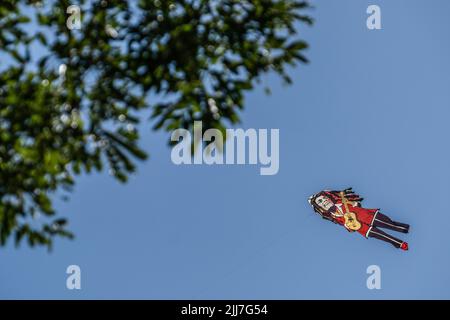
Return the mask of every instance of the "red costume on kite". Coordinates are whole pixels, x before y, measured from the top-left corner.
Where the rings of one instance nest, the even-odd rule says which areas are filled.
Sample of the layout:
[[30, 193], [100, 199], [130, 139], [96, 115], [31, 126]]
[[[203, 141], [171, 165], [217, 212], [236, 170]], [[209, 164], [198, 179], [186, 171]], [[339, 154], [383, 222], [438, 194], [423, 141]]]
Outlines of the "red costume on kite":
[[408, 250], [408, 244], [386, 233], [378, 228], [384, 228], [404, 233], [409, 233], [409, 225], [397, 222], [392, 220], [377, 209], [369, 209], [361, 207], [361, 202], [363, 199], [350, 188], [342, 191], [334, 191], [324, 190], [308, 198], [308, 200], [316, 212], [326, 219], [343, 226], [350, 232], [356, 231], [367, 238], [371, 237], [379, 239], [390, 243], [396, 247], [404, 250]]

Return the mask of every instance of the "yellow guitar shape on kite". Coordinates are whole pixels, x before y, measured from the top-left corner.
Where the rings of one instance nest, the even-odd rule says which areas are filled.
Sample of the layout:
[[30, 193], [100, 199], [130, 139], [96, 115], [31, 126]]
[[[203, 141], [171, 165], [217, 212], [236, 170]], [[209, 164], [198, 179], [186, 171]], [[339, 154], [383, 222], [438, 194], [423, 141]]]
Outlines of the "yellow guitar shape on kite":
[[344, 192], [340, 192], [341, 199], [343, 204], [344, 204], [345, 209], [344, 216], [345, 221], [345, 225], [349, 230], [356, 231], [360, 229], [362, 225], [361, 224], [357, 219], [356, 215], [355, 213], [350, 211], [348, 207], [348, 201], [345, 196]]

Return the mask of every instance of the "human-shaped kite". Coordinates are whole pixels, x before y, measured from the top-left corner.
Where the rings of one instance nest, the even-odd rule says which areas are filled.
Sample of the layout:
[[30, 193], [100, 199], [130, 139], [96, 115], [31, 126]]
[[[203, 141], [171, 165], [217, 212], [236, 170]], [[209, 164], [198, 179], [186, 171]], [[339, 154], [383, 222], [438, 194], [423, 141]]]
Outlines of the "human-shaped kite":
[[324, 218], [345, 227], [348, 231], [352, 232], [356, 231], [367, 238], [371, 237], [391, 243], [395, 247], [404, 250], [408, 250], [408, 243], [398, 239], [384, 232], [379, 228], [384, 228], [404, 233], [409, 233], [409, 225], [397, 222], [392, 220], [377, 209], [369, 209], [361, 207], [362, 198], [357, 194], [352, 191], [352, 187], [341, 191], [335, 191], [325, 190], [311, 196], [308, 200], [315, 211]]

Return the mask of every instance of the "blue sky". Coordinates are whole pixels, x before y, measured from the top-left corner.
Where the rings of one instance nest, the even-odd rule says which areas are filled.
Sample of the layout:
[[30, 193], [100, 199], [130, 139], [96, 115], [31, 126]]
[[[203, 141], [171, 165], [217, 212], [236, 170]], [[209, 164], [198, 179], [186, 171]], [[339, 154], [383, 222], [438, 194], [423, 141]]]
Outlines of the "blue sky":
[[[262, 86], [247, 96], [247, 107], [242, 116], [242, 128], [280, 128], [280, 170], [276, 176], [261, 176], [257, 166], [175, 166], [170, 160], [170, 150], [166, 145], [168, 134], [151, 132], [150, 127], [144, 128], [142, 146], [150, 152], [150, 159], [139, 166], [138, 172], [127, 185], [120, 185], [105, 173], [80, 177], [70, 202], [57, 204], [59, 213], [69, 218], [76, 237], [74, 241], [58, 240], [52, 254], [43, 249], [14, 248], [10, 246], [0, 249], [0, 299], [33, 298], [89, 299], [93, 298], [162, 299], [411, 299], [450, 299], [450, 242], [446, 235], [450, 224], [449, 207], [450, 153], [449, 149], [450, 83], [449, 1], [382, 1], [344, 0], [340, 1], [314, 1], [315, 8], [311, 13], [317, 21], [312, 28], [301, 27], [301, 32], [311, 47], [307, 53], [312, 63], [290, 70], [294, 85], [285, 88], [276, 76], [268, 76], [262, 81], [272, 87], [272, 96], [265, 96]], [[411, 251], [403, 252], [383, 242], [353, 234], [314, 215], [307, 202], [307, 196], [324, 188], [340, 189], [349, 186], [364, 196], [366, 207], [377, 207], [396, 220], [411, 224], [411, 234], [398, 236], [409, 242]], [[72, 264], [80, 265], [82, 272], [82, 290], [66, 290], [66, 267]], [[382, 14], [382, 31], [366, 29], [366, 7], [371, 4], [380, 5]], [[366, 268], [374, 264], [381, 267], [381, 290], [368, 290]]]

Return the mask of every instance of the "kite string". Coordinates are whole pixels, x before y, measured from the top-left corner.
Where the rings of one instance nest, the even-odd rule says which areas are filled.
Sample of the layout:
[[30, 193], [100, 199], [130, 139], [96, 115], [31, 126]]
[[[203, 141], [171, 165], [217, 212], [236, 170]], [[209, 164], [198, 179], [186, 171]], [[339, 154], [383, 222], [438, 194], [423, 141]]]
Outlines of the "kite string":
[[[258, 256], [262, 253], [263, 253], [269, 248], [278, 242], [282, 239], [290, 235], [295, 232], [299, 233], [298, 232], [298, 230], [294, 228], [292, 230], [285, 232], [281, 235], [273, 239], [268, 243], [258, 249], [252, 251], [253, 253], [251, 256], [247, 254], [247, 263], [241, 263], [235, 264], [231, 270], [225, 274], [220, 277], [222, 279], [228, 278], [238, 271], [242, 266], [247, 265], [257, 256]], [[201, 295], [210, 289], [211, 285], [210, 287], [206, 288], [196, 295], [198, 297], [193, 299], [202, 299]], [[241, 262], [244, 260], [240, 260]]]

